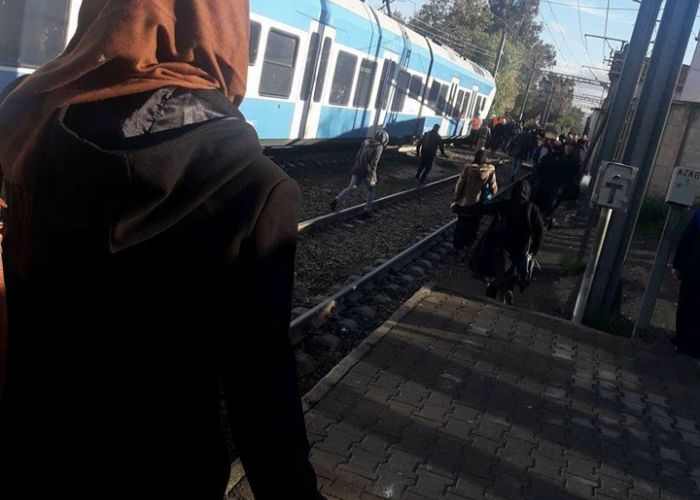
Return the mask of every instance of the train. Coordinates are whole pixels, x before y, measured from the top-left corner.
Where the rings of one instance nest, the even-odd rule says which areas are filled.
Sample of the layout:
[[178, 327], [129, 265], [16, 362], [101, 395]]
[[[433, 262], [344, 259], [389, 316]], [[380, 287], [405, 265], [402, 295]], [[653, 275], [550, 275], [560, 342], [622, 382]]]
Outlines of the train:
[[[470, 132], [471, 118], [477, 114], [487, 117], [496, 93], [496, 83], [491, 73], [439, 42], [416, 32], [360, 0], [251, 0], [248, 92], [240, 109], [266, 146], [290, 146], [331, 141], [359, 141], [383, 127], [395, 142], [407, 141], [439, 125], [441, 135], [452, 140], [466, 137]], [[30, 73], [37, 67], [60, 54], [76, 29], [81, 0], [26, 0], [0, 3], [0, 90], [16, 77]]]

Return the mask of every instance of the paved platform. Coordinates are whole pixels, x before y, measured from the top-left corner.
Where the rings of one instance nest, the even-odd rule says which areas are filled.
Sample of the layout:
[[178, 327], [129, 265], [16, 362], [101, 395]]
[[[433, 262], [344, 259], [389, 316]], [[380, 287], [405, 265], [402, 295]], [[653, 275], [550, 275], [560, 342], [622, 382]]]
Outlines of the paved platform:
[[319, 477], [322, 492], [330, 499], [400, 498], [405, 499], [593, 499], [681, 499], [700, 498], [700, 370], [693, 360], [667, 352], [654, 352], [647, 345], [580, 327], [558, 319], [502, 306], [438, 287], [420, 292], [307, 396], [307, 427], [313, 446], [311, 458]]

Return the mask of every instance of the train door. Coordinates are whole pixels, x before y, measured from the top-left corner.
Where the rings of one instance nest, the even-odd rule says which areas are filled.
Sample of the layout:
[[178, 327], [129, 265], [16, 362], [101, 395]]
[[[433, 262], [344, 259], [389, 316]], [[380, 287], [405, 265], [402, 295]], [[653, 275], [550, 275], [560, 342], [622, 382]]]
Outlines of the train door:
[[471, 100], [466, 117], [467, 125], [466, 124], [467, 132], [465, 135], [471, 134], [471, 121], [474, 117], [478, 111], [476, 109], [477, 101], [480, 101], [478, 96], [479, 92], [478, 86], [474, 86], [471, 93]]
[[449, 89], [443, 112], [444, 117], [440, 132], [443, 137], [451, 137], [453, 134], [453, 123], [452, 119], [455, 101], [459, 84], [459, 80], [455, 78], [452, 78]]
[[465, 94], [464, 90], [458, 88], [457, 95], [454, 104], [452, 115], [453, 123], [453, 129], [451, 135], [455, 137], [459, 136], [461, 133], [463, 121], [462, 111]]
[[381, 126], [385, 126], [390, 118], [391, 112], [390, 105], [393, 101], [399, 69], [399, 54], [392, 51], [385, 51], [382, 65], [382, 69], [375, 101], [374, 106], [376, 110], [374, 124], [375, 129]]
[[335, 37], [335, 30], [325, 25], [314, 23], [308, 49], [300, 99], [303, 103], [303, 109], [299, 131], [299, 138], [301, 139], [317, 137], [325, 95], [331, 84], [332, 75], [328, 75], [328, 69], [331, 62]]

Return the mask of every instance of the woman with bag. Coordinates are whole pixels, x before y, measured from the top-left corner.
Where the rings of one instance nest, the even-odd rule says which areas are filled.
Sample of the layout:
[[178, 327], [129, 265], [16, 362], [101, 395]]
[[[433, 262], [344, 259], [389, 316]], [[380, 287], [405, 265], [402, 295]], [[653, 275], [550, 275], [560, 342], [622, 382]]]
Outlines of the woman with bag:
[[[465, 166], [458, 180], [455, 190], [454, 200], [451, 206], [452, 211], [481, 203], [487, 203], [492, 201], [498, 192], [498, 187], [495, 166], [490, 164], [473, 165]], [[454, 237], [453, 246], [458, 255], [465, 249], [471, 247], [476, 239], [482, 216], [478, 214], [459, 215]]]

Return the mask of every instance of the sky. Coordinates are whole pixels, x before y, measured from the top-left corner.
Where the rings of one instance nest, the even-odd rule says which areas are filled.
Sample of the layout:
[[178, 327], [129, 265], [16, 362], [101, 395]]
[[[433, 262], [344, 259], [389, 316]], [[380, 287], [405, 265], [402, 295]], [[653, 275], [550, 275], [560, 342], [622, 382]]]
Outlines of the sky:
[[[619, 48], [620, 42], [609, 41], [609, 45], [601, 39], [586, 38], [585, 34], [602, 36], [607, 33], [607, 37], [629, 40], [633, 30], [639, 4], [633, 0], [540, 0], [541, 4], [538, 20], [545, 25], [542, 36], [543, 40], [555, 47], [557, 54], [557, 66], [553, 70], [563, 73], [593, 78], [592, 71], [598, 79], [607, 80], [607, 71], [591, 70], [583, 66], [590, 66], [596, 68], [604, 67], [603, 60], [610, 55], [610, 47]], [[426, 0], [396, 0], [391, 6], [408, 16], [412, 15]], [[697, 44], [695, 39], [700, 31], [700, 18], [696, 17], [695, 24], [684, 62], [690, 64]], [[601, 95], [602, 91], [599, 86], [577, 85], [577, 94]], [[376, 7], [382, 5], [382, 0], [369, 0], [370, 4]], [[609, 3], [610, 11], [606, 16], [606, 8]]]

